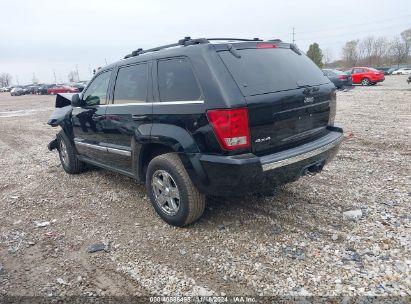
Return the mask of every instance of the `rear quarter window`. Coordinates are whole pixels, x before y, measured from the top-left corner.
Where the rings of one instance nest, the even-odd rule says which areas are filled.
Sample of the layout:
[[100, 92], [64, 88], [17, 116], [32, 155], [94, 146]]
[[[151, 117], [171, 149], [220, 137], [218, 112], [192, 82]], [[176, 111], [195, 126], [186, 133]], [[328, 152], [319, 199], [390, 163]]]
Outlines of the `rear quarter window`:
[[158, 85], [160, 101], [162, 102], [171, 101], [193, 101], [202, 99], [202, 94], [191, 65], [187, 58], [170, 58], [172, 59], [159, 60], [157, 68], [158, 78]]

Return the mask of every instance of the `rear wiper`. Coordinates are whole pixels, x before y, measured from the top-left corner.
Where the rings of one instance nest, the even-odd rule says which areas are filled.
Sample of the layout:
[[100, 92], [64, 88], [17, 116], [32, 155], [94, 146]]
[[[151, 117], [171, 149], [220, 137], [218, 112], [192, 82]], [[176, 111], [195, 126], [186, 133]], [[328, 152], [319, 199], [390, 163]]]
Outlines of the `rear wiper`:
[[296, 54], [301, 55], [303, 54], [301, 52], [295, 44], [290, 44], [290, 49], [294, 51]]
[[297, 81], [296, 83], [298, 88], [304, 88], [303, 93], [306, 95], [311, 93], [316, 92], [320, 90], [319, 86], [315, 86], [309, 85], [305, 83], [302, 81]]
[[241, 58], [241, 56], [238, 52], [236, 48], [231, 44], [228, 44], [227, 47], [228, 47], [228, 51], [234, 56], [237, 58]]

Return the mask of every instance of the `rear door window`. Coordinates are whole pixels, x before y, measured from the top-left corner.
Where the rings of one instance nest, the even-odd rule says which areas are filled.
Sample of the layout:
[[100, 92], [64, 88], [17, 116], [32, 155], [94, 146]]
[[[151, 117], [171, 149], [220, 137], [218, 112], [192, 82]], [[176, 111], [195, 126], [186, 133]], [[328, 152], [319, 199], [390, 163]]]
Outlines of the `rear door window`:
[[158, 85], [160, 101], [162, 102], [173, 101], [194, 101], [199, 100], [203, 97], [199, 86], [191, 65], [187, 58], [171, 58], [173, 59], [159, 60], [158, 63], [157, 69], [158, 77]]
[[289, 48], [269, 48], [265, 49], [249, 49], [237, 50], [241, 58], [234, 57], [229, 51], [221, 51], [218, 53], [237, 83], [244, 96], [249, 96], [279, 91], [295, 89], [299, 87], [308, 85], [310, 86], [328, 83], [329, 81], [318, 67], [304, 54], [299, 55]]
[[114, 91], [114, 104], [135, 103], [142, 103], [146, 102], [147, 98], [148, 76], [148, 71], [147, 64], [143, 62], [143, 64], [121, 67], [118, 72], [116, 83]]

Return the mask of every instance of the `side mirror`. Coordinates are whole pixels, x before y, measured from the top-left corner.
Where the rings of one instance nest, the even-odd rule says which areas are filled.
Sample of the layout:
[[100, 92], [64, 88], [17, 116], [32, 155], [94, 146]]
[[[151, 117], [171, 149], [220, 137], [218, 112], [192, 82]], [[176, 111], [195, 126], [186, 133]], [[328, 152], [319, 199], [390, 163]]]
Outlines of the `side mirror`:
[[76, 107], [81, 107], [83, 104], [82, 100], [80, 98], [79, 94], [73, 94], [72, 98], [71, 99], [71, 106]]

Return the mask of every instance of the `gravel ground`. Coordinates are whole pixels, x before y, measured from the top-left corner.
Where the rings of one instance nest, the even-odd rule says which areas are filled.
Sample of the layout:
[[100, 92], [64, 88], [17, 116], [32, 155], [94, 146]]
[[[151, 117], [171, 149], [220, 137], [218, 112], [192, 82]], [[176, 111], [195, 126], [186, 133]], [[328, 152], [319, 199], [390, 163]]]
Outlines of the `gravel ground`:
[[[92, 169], [80, 175], [70, 176], [63, 172], [56, 152], [49, 152], [46, 146], [58, 130], [45, 125], [55, 99], [51, 96], [32, 96], [12, 97], [7, 93], [0, 93], [0, 288], [0, 294], [52, 296], [79, 295], [292, 295], [411, 295], [410, 267], [411, 261], [410, 169], [411, 85], [407, 85], [405, 76], [389, 76], [382, 84], [338, 93], [337, 123], [345, 128], [346, 137], [338, 157], [320, 174], [305, 177], [296, 182], [277, 188], [271, 197], [250, 197], [226, 199], [209, 199], [205, 213], [200, 221], [184, 229], [171, 227], [161, 221], [151, 206], [143, 186], [126, 177], [100, 169]], [[101, 242], [107, 245], [107, 251], [88, 253], [88, 246]], [[355, 209], [359, 218], [351, 220], [342, 214]]]

